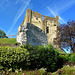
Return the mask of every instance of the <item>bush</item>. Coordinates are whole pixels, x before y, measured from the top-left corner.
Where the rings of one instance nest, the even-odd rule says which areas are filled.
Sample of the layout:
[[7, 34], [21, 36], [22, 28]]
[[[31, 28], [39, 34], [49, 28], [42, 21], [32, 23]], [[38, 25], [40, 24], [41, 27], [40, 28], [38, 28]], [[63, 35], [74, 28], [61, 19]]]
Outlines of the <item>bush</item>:
[[65, 55], [61, 54], [60, 57], [63, 61], [63, 63], [67, 62], [69, 59], [69, 55], [67, 54], [63, 54]]
[[14, 70], [15, 69], [19, 69], [20, 68], [28, 70], [31, 69], [33, 70], [37, 68], [38, 69], [42, 68], [42, 67], [47, 69], [47, 71], [49, 71], [53, 72], [57, 70], [58, 68], [62, 67], [63, 62], [61, 57], [59, 57], [59, 54], [51, 44], [50, 44], [46, 46], [37, 46], [37, 47], [30, 45], [24, 45], [20, 47], [16, 48], [9, 47], [5, 46], [1, 47], [0, 45], [0, 62], [1, 66], [5, 67], [9, 69], [12, 68]]
[[75, 62], [75, 52], [73, 55], [72, 53], [69, 57], [69, 62], [71, 63]]
[[37, 46], [27, 45], [22, 45], [21, 48], [24, 48], [28, 50], [29, 51], [29, 55], [30, 65], [29, 67], [30, 69], [41, 68], [39, 62], [40, 62], [39, 59], [40, 54], [39, 56], [38, 46], [36, 47]]
[[18, 45], [20, 45], [20, 43], [18, 42], [13, 43], [17, 46]]
[[52, 71], [52, 72], [57, 70], [59, 66], [60, 65], [57, 65], [58, 62], [62, 63], [59, 61], [59, 54], [56, 50], [55, 52], [55, 48], [50, 44], [47, 46], [39, 46], [35, 47], [30, 45], [24, 45], [20, 47], [25, 48], [29, 51], [29, 54], [30, 58], [29, 56], [30, 62], [30, 69], [34, 69], [38, 68], [36, 69], [43, 68], [41, 67], [47, 68], [47, 71]]
[[25, 67], [29, 64], [27, 62], [29, 61], [28, 57], [29, 59], [29, 53], [26, 49], [20, 48], [22, 47], [14, 48], [5, 46], [1, 47], [0, 45], [0, 62], [1, 66], [5, 67], [9, 69], [10, 68], [14, 69], [17, 68], [17, 69], [19, 68], [23, 68], [24, 69], [28, 67]]
[[47, 68], [47, 71], [55, 71], [57, 68], [57, 63], [59, 55], [59, 53], [57, 53], [52, 45], [50, 43], [50, 45], [43, 47], [45, 46], [39, 46], [38, 48], [40, 57], [39, 55], [39, 59], [41, 66]]

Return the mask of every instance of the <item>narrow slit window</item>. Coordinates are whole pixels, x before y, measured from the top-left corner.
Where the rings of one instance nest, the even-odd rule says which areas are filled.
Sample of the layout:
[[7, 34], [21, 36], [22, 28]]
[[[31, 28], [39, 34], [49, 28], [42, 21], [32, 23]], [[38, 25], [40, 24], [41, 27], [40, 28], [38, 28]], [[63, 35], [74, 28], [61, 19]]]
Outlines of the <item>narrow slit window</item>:
[[35, 19], [38, 20], [38, 18]]
[[56, 24], [53, 25], [56, 26]]
[[47, 33], [49, 33], [49, 27], [47, 27], [46, 30]]

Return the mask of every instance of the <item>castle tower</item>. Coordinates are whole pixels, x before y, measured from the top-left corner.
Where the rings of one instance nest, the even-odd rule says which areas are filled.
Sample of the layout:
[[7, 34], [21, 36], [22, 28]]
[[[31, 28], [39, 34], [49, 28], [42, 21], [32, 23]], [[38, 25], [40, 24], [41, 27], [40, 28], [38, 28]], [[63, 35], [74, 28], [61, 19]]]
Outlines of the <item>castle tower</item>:
[[[32, 11], [31, 9], [27, 9], [26, 14], [24, 20], [21, 25], [20, 27], [22, 30], [23, 26], [27, 25], [27, 23], [29, 23], [37, 27], [43, 31], [44, 31], [47, 36], [48, 43], [53, 43], [54, 41], [57, 37], [57, 27], [59, 27], [59, 16], [56, 15], [54, 18], [52, 17], [41, 15], [40, 13]], [[21, 32], [18, 32], [18, 36], [19, 34]], [[22, 27], [21, 28], [21, 26], [22, 26]], [[40, 34], [39, 33], [39, 35], [40, 35]]]

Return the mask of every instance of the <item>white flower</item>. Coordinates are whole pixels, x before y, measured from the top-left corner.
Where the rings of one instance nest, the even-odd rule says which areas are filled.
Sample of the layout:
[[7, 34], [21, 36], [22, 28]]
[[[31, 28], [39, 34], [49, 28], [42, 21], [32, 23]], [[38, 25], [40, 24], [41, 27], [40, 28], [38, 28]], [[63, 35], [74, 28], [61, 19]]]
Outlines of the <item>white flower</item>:
[[44, 68], [46, 72], [46, 70], [48, 69]]
[[22, 68], [20, 68], [20, 71], [22, 71]]
[[46, 68], [42, 68], [38, 70], [41, 72], [43, 71], [44, 73], [47, 69]]
[[66, 66], [71, 67], [69, 65]]

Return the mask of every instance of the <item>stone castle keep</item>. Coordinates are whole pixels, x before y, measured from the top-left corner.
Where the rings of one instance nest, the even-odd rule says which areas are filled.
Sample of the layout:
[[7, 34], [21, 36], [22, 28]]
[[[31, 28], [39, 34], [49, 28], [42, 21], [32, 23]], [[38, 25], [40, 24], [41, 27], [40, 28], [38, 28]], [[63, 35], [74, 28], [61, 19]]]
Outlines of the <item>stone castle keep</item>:
[[17, 36], [17, 42], [20, 42], [22, 44], [20, 45], [25, 44], [29, 44], [37, 46], [38, 45], [44, 45], [49, 43], [53, 43], [57, 37], [57, 27], [59, 27], [59, 17], [57, 16], [53, 17], [55, 18], [51, 17], [42, 15], [41, 14], [37, 12], [33, 12], [31, 9], [27, 9], [25, 17], [23, 23], [19, 26]]

